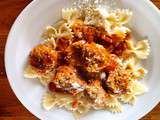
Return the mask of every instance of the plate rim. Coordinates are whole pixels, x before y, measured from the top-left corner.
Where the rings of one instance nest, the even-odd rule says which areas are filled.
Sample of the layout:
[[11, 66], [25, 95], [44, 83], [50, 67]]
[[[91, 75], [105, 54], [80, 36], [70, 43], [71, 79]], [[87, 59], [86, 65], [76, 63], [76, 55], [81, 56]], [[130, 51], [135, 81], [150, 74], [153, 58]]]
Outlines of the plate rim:
[[[4, 62], [7, 78], [9, 82], [9, 84], [13, 92], [22, 105], [33, 115], [40, 119], [42, 119], [42, 117], [34, 111], [30, 109], [30, 108], [27, 104], [17, 92], [17, 89], [14, 87], [13, 82], [11, 82], [12, 77], [10, 77], [9, 66], [7, 61], [9, 52], [10, 51], [9, 46], [10, 48], [10, 41], [12, 40], [11, 38], [13, 34], [17, 24], [18, 24], [18, 22], [21, 18], [22, 17], [23, 17], [26, 11], [36, 4], [40, 3], [40, 2], [44, 0], [34, 0], [32, 1], [23, 9], [14, 22], [9, 32], [6, 43], [5, 47], [4, 56]], [[155, 101], [154, 104], [150, 105], [152, 106], [148, 108], [144, 111], [146, 112], [136, 114], [136, 115], [131, 118], [132, 120], [136, 120], [141, 118], [150, 112], [160, 101], [160, 96], [157, 96], [157, 98], [153, 100]], [[148, 7], [154, 12], [155, 16], [156, 18], [157, 16], [159, 20], [160, 18], [160, 10], [149, 0], [141, 0], [141, 2], [144, 2], [147, 6]]]

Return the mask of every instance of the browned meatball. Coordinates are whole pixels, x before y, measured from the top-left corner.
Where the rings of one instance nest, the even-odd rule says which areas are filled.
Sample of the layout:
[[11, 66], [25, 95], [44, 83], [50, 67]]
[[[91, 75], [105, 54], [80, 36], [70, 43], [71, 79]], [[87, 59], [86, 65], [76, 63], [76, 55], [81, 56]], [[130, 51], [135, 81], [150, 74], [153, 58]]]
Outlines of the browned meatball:
[[109, 54], [103, 46], [93, 43], [88, 44], [87, 42], [86, 45], [85, 43], [81, 49], [81, 64], [85, 70], [92, 73], [93, 72], [98, 72], [104, 67], [107, 65], [109, 60], [110, 60], [109, 55]]
[[[85, 41], [81, 40], [82, 41], [75, 42], [69, 50], [68, 48], [68, 53], [67, 57], [69, 62], [71, 62], [72, 65], [78, 66], [82, 66], [84, 70], [86, 70], [88, 72], [97, 72], [101, 69], [106, 65], [107, 65], [107, 63], [109, 59], [109, 54], [103, 46], [93, 43], [86, 43]], [[75, 62], [72, 62], [73, 61]]]
[[57, 52], [56, 52], [49, 47], [45, 45], [41, 44], [37, 46], [30, 52], [29, 61], [29, 63], [37, 72], [44, 73], [51, 71], [54, 67], [55, 68], [57, 60]]
[[102, 84], [103, 88], [107, 91], [106, 92], [113, 94], [122, 94], [127, 92], [128, 90], [129, 84], [128, 84], [131, 79], [131, 75], [132, 75], [131, 73], [123, 69], [122, 66], [117, 67], [114, 71], [110, 71], [108, 74], [108, 78], [104, 80], [102, 80]]
[[55, 91], [70, 93], [70, 94], [75, 95], [81, 92], [85, 89], [85, 85], [86, 85], [84, 81], [80, 79], [80, 78], [77, 74], [75, 69], [71, 67], [67, 66], [60, 66], [57, 70], [55, 75], [53, 79], [51, 84], [54, 84], [55, 86]]

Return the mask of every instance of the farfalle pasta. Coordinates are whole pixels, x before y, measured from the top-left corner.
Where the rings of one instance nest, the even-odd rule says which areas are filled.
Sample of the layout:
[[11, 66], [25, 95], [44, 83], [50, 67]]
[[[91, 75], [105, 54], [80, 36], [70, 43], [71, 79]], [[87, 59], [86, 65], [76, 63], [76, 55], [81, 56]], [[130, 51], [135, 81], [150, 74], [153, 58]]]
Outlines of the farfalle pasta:
[[133, 42], [134, 41], [128, 41], [127, 44], [129, 49], [124, 52], [124, 56], [128, 56], [128, 58], [133, 56], [137, 58], [138, 59], [147, 59], [148, 55], [149, 57], [150, 51], [150, 46], [148, 42], [148, 40], [140, 40], [140, 42], [139, 40], [135, 46]]
[[62, 18], [65, 20], [69, 21], [74, 20], [80, 17], [80, 15], [77, 8], [68, 8], [66, 9], [62, 9]]
[[127, 25], [131, 18], [133, 13], [127, 9], [123, 9], [109, 10], [101, 7], [91, 6], [84, 8], [62, 8], [62, 19], [54, 25], [47, 26], [43, 35], [44, 41], [31, 50], [26, 68], [24, 72], [24, 77], [29, 78], [37, 78], [42, 85], [49, 89], [42, 99], [42, 105], [44, 109], [49, 110], [55, 107], [65, 108], [66, 109], [73, 112], [74, 116], [78, 118], [86, 114], [91, 110], [106, 110], [115, 113], [122, 112], [124, 108], [122, 104], [129, 104], [133, 105], [136, 104], [136, 97], [147, 92], [147, 87], [139, 81], [147, 74], [147, 70], [140, 66], [140, 61], [147, 58], [150, 52], [150, 48], [148, 40], [140, 40], [134, 43], [132, 36], [132, 31]]

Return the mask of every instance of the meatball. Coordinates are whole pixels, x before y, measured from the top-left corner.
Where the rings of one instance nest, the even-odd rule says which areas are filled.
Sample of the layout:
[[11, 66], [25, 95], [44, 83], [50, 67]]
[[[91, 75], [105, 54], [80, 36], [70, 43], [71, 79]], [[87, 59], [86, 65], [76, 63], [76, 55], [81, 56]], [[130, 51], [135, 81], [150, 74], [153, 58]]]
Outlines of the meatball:
[[128, 91], [129, 83], [130, 79], [131, 81], [131, 75], [133, 75], [129, 72], [123, 69], [122, 66], [117, 67], [114, 71], [110, 71], [108, 74], [108, 78], [107, 79], [103, 79], [102, 82], [102, 86], [105, 90], [107, 93], [116, 94], [122, 94], [127, 92]]
[[37, 72], [42, 73], [46, 73], [50, 71], [55, 68], [57, 61], [57, 52], [53, 50], [48, 46], [41, 44], [37, 46], [30, 52], [29, 59], [29, 63]]
[[81, 49], [81, 63], [83, 67], [87, 72], [91, 73], [98, 72], [104, 67], [107, 65], [109, 60], [110, 60], [109, 55], [109, 54], [103, 46], [93, 43], [89, 44], [88, 43], [84, 45], [83, 46]]
[[86, 83], [82, 80], [80, 78], [77, 74], [76, 70], [72, 67], [65, 66], [61, 66], [58, 68], [57, 69], [55, 76], [53, 78], [52, 83], [51, 81], [50, 86], [53, 86], [54, 88], [52, 89], [51, 87], [51, 90], [54, 90], [55, 87], [55, 90], [56, 91], [61, 92], [65, 92], [70, 94], [75, 95], [83, 91], [85, 88]]

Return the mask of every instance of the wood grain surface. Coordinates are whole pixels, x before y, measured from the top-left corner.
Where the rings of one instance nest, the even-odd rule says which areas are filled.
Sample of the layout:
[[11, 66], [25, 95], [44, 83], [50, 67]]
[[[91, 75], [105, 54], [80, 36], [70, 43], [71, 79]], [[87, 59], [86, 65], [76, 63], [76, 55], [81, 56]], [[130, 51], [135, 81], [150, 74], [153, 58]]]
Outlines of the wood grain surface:
[[[7, 37], [12, 24], [18, 15], [24, 8], [24, 7], [28, 5], [32, 0], [0, 0], [0, 120], [38, 120], [38, 118], [37, 118], [28, 111], [20, 102], [16, 97], [11, 89], [9, 85], [5, 71], [4, 62], [4, 51]], [[160, 104], [159, 104], [149, 113], [140, 120], [160, 120]], [[160, 8], [160, 0], [152, 0], [152, 1], [156, 6]], [[138, 5], [138, 1], [139, 0], [135, 1]]]

